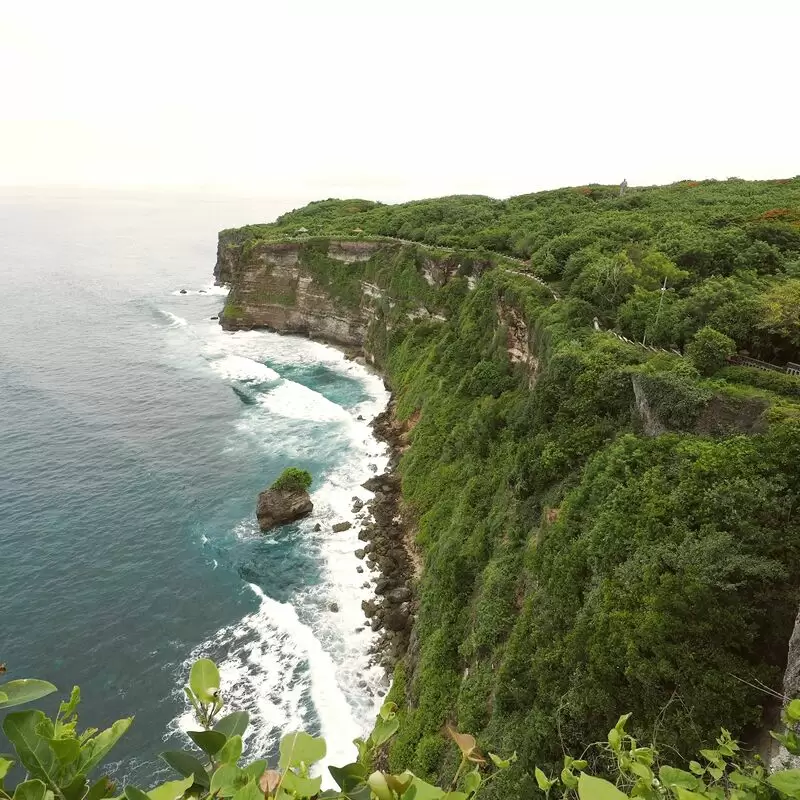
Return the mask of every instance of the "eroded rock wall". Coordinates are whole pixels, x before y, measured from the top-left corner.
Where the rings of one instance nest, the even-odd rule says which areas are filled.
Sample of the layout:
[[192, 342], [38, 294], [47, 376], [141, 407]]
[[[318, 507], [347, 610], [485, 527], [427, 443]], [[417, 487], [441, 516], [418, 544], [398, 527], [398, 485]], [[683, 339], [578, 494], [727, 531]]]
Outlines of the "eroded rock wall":
[[[315, 278], [313, 272], [304, 262], [307, 245], [301, 242], [258, 243], [251, 247], [228, 241], [221, 235], [215, 275], [219, 282], [230, 284], [231, 290], [220, 322], [226, 330], [265, 328], [283, 333], [302, 334], [347, 347], [360, 347], [364, 344], [376, 301], [380, 298], [380, 290], [363, 280], [360, 301], [345, 303]], [[379, 250], [398, 246], [390, 243], [362, 241], [330, 241], [325, 256], [348, 266], [367, 261]]]

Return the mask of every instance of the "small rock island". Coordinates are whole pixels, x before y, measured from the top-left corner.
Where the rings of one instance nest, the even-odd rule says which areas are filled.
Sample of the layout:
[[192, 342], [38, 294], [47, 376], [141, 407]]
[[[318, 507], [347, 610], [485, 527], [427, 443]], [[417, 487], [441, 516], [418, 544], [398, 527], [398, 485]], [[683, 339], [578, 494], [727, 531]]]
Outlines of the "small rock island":
[[293, 467], [288, 467], [270, 487], [259, 494], [256, 513], [261, 531], [265, 532], [275, 527], [304, 517], [311, 513], [313, 506], [308, 491], [312, 481], [312, 476], [308, 471]]

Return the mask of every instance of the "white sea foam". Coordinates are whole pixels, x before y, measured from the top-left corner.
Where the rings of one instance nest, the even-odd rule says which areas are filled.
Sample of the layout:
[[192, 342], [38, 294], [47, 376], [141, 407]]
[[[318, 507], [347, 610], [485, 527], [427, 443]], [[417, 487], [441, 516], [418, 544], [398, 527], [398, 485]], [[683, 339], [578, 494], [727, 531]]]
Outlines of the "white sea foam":
[[224, 378], [232, 380], [262, 383], [274, 382], [280, 379], [279, 374], [262, 363], [249, 358], [237, 355], [227, 355], [222, 357], [209, 360], [211, 367]]
[[[376, 637], [366, 625], [360, 602], [374, 594], [363, 584], [376, 576], [357, 572], [354, 551], [363, 545], [358, 538], [360, 520], [352, 510], [353, 496], [366, 501], [373, 495], [360, 485], [375, 473], [384, 471], [388, 460], [387, 448], [373, 438], [368, 421], [384, 408], [389, 398], [380, 378], [328, 346], [297, 337], [287, 337], [263, 331], [223, 332], [216, 322], [204, 320], [190, 327], [209, 366], [222, 380], [247, 389], [256, 402], [243, 407], [230, 447], [241, 447], [245, 440], [291, 462], [306, 459], [334, 464], [325, 474], [315, 476], [314, 515], [298, 523], [301, 539], [321, 562], [321, 582], [296, 592], [286, 604], [267, 597], [257, 585], [249, 584], [260, 600], [258, 609], [199, 645], [186, 661], [185, 667], [202, 653], [219, 660], [229, 708], [249, 709], [252, 720], [246, 752], [253, 757], [273, 752], [282, 733], [301, 728], [319, 730], [327, 739], [329, 761], [344, 764], [354, 757], [352, 739], [369, 731], [385, 687], [382, 669], [370, 665], [369, 649]], [[282, 365], [294, 367], [300, 364], [323, 364], [327, 369], [360, 383], [369, 399], [347, 410], [308, 387], [281, 377]], [[240, 540], [260, 535], [252, 518], [238, 521], [231, 533]], [[344, 532], [332, 533], [333, 523], [349, 520], [354, 526]], [[188, 711], [174, 723], [184, 729], [192, 722]]]
[[272, 414], [297, 420], [306, 420], [322, 422], [349, 421], [351, 417], [346, 410], [332, 402], [316, 391], [300, 384], [284, 379], [276, 386], [261, 396], [258, 401], [263, 408]]
[[198, 289], [190, 289], [176, 290], [170, 293], [174, 296], [178, 296], [185, 297], [202, 295], [221, 296], [226, 296], [229, 292], [229, 288], [224, 286], [220, 286], [213, 284], [209, 284]]
[[156, 313], [160, 318], [169, 323], [168, 328], [180, 328], [188, 326], [188, 320], [173, 313], [162, 309], [155, 309]]

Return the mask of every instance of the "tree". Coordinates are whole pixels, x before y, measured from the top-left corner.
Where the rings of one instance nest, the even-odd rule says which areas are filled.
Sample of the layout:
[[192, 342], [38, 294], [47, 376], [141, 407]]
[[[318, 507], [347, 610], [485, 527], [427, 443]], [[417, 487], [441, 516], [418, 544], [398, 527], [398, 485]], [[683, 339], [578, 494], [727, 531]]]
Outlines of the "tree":
[[727, 363], [728, 358], [735, 354], [736, 350], [735, 341], [711, 327], [707, 326], [698, 331], [686, 349], [686, 354], [692, 361], [700, 372], [704, 375], [713, 375]]
[[761, 297], [761, 318], [758, 324], [759, 328], [770, 334], [785, 340], [795, 348], [800, 348], [800, 279], [793, 278], [775, 286]]

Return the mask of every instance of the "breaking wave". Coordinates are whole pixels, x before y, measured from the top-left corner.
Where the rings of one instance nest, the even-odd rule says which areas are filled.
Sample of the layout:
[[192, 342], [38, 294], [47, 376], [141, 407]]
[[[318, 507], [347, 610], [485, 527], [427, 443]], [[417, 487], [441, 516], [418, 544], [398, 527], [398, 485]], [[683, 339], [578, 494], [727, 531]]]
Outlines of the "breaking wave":
[[[325, 735], [330, 763], [346, 763], [353, 758], [352, 739], [369, 731], [386, 685], [382, 669], [371, 663], [370, 649], [376, 637], [366, 625], [360, 602], [373, 595], [374, 576], [364, 564], [360, 573], [354, 551], [362, 545], [357, 536], [363, 520], [353, 510], [353, 499], [368, 500], [373, 495], [360, 485], [369, 477], [387, 467], [387, 448], [373, 438], [368, 421], [385, 407], [389, 396], [380, 379], [332, 348], [308, 340], [258, 331], [225, 333], [206, 316], [189, 327], [185, 353], [196, 352], [197, 358], [185, 358], [185, 364], [209, 369], [244, 401], [228, 445], [235, 450], [245, 446], [259, 448], [279, 463], [316, 463], [313, 516], [294, 524], [276, 546], [298, 548], [315, 564], [314, 575], [300, 576], [287, 592], [279, 592], [250, 565], [242, 565], [223, 553], [227, 540], [207, 541], [201, 545], [214, 552], [208, 563], [236, 568], [258, 600], [258, 607], [234, 624], [223, 627], [192, 650], [175, 681], [182, 686], [190, 663], [203, 654], [215, 659], [220, 666], [228, 707], [248, 709], [252, 721], [244, 747], [249, 757], [273, 755], [282, 734], [300, 728]], [[261, 537], [252, 515], [240, 520], [227, 533], [232, 542], [278, 542]], [[192, 724], [188, 708], [170, 726], [185, 730]], [[352, 528], [334, 534], [334, 522], [350, 521]]]

